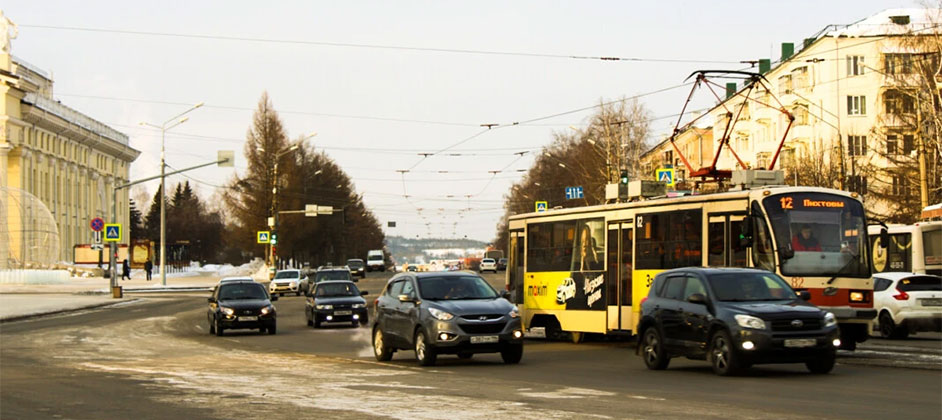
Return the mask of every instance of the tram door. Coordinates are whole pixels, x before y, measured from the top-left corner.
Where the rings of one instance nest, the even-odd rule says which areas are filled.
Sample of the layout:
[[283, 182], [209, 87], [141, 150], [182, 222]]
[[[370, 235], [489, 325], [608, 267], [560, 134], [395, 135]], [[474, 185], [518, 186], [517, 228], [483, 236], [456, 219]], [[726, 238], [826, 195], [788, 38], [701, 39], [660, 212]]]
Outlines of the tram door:
[[507, 289], [511, 294], [511, 299], [514, 304], [522, 304], [524, 300], [524, 235], [523, 231], [511, 231], [509, 239], [509, 254], [507, 268]]
[[631, 308], [632, 298], [633, 234], [633, 226], [631, 221], [609, 223], [607, 234], [607, 277], [606, 281], [607, 287], [606, 292], [608, 304], [608, 330], [628, 330], [633, 328], [632, 312]]
[[708, 256], [707, 265], [713, 267], [747, 267], [747, 248], [740, 246], [739, 238], [743, 225], [745, 216], [741, 213], [732, 213], [724, 214], [710, 213], [708, 222], [707, 243]]

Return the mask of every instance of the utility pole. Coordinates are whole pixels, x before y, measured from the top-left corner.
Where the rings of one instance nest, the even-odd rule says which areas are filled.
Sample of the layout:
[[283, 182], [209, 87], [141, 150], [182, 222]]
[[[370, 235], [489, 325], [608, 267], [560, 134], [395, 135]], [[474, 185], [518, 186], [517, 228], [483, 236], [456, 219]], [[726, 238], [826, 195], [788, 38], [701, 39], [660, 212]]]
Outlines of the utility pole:
[[[317, 135], [318, 133], [314, 132], [309, 135], [302, 138], [284, 150], [275, 153], [275, 157], [273, 166], [272, 193], [272, 202], [270, 211], [272, 223], [268, 223], [272, 229], [271, 236], [272, 239], [277, 238], [278, 226], [278, 166], [281, 158], [291, 152], [297, 150], [304, 141]], [[276, 263], [277, 257], [275, 249], [277, 243], [277, 242], [269, 244], [269, 260], [273, 267], [276, 267]], [[265, 151], [260, 146], [259, 151]]]

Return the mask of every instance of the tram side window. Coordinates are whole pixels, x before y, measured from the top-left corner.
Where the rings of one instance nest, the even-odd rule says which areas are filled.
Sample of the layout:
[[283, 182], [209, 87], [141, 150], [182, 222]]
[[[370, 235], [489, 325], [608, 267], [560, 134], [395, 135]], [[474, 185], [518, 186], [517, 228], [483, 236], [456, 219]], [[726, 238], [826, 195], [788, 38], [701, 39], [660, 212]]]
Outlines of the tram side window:
[[527, 271], [534, 272], [569, 271], [572, 260], [573, 244], [575, 237], [576, 221], [561, 221], [532, 224], [527, 227]]
[[637, 269], [666, 269], [701, 265], [702, 244], [700, 239], [702, 235], [702, 213], [699, 209], [675, 212], [641, 215], [638, 226], [637, 243], [638, 254], [636, 258]]

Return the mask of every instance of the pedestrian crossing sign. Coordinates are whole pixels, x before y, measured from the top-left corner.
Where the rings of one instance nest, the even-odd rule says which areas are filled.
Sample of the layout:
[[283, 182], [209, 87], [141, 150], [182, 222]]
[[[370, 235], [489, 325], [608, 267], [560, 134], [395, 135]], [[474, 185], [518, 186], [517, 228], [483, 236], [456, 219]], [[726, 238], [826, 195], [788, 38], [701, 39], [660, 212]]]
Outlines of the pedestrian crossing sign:
[[669, 186], [675, 186], [675, 176], [673, 168], [668, 168], [666, 169], [656, 169], [656, 178], [658, 182], [662, 182]]
[[121, 242], [122, 238], [122, 233], [121, 224], [104, 224], [104, 242]]
[[535, 204], [535, 211], [538, 212], [543, 212], [547, 211], [548, 207], [548, 203], [545, 201], [536, 201]]
[[271, 242], [270, 240], [271, 238], [270, 231], [258, 231], [257, 234], [257, 243], [262, 244], [267, 244]]

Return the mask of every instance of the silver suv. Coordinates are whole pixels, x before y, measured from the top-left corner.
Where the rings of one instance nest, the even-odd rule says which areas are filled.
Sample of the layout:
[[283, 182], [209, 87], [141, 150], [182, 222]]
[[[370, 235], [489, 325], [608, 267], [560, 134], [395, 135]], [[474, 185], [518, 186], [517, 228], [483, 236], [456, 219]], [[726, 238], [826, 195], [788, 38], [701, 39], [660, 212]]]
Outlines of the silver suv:
[[463, 359], [471, 358], [475, 353], [488, 353], [499, 352], [504, 362], [510, 364], [520, 363], [523, 352], [523, 334], [518, 309], [479, 276], [465, 272], [439, 272], [413, 273], [401, 273], [392, 278], [376, 302], [376, 319], [373, 329], [373, 347], [376, 360], [389, 361], [398, 349], [413, 349], [419, 363], [426, 366], [434, 365], [439, 354], [454, 354]]

